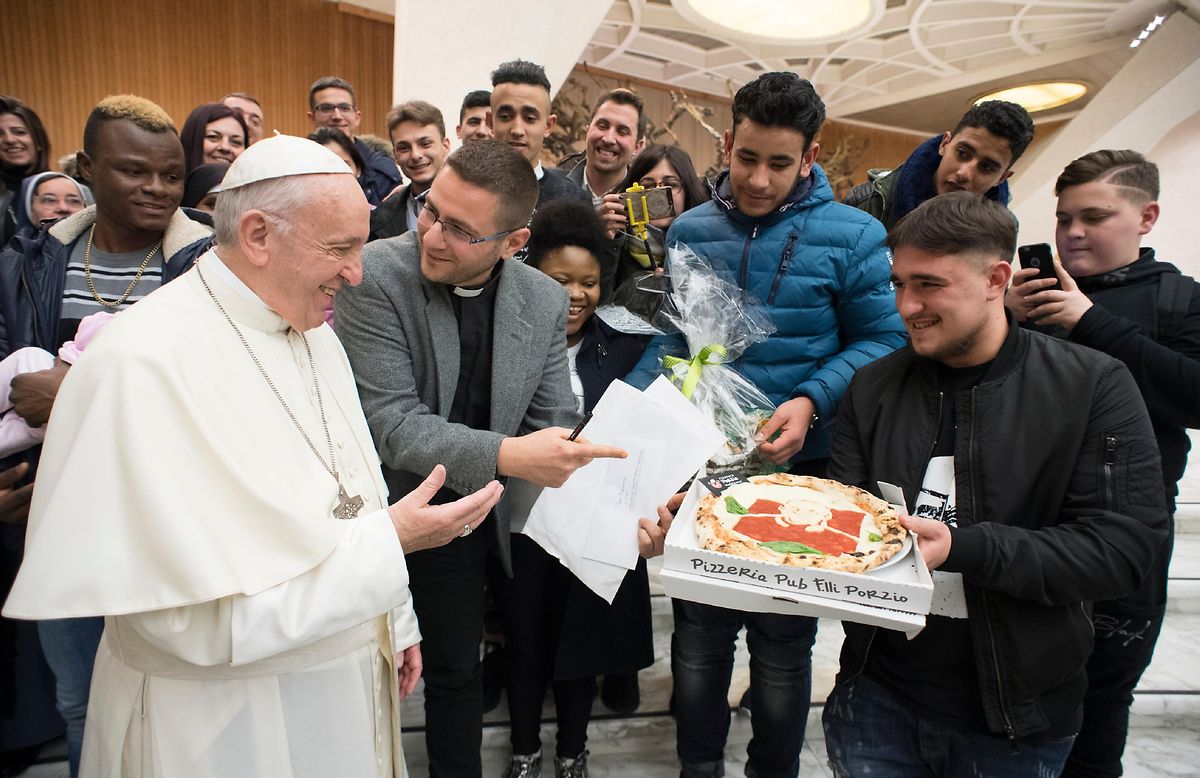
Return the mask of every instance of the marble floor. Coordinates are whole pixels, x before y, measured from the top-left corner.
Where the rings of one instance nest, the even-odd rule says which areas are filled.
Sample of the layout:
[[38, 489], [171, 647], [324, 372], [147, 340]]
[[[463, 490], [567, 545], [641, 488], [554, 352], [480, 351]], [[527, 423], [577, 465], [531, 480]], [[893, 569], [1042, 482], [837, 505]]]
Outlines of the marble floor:
[[[1151, 666], [1144, 675], [1134, 702], [1124, 773], [1131, 778], [1200, 778], [1200, 675], [1195, 672], [1194, 658], [1200, 642], [1200, 521], [1177, 536], [1171, 579], [1172, 604]], [[679, 774], [674, 751], [674, 723], [666, 712], [670, 692], [669, 647], [672, 620], [669, 600], [662, 594], [651, 565], [656, 656], [654, 665], [640, 674], [642, 705], [630, 716], [612, 715], [597, 700], [589, 733], [590, 774], [596, 778], [625, 775], [635, 778], [666, 778]], [[832, 775], [825, 762], [825, 746], [820, 724], [820, 706], [833, 684], [842, 632], [838, 621], [821, 620], [813, 663], [813, 702], [801, 764], [801, 776], [818, 778]], [[428, 774], [423, 739], [423, 716], [420, 689], [403, 704], [404, 747], [412, 778]], [[484, 777], [500, 776], [510, 755], [504, 703], [486, 717], [483, 745]], [[725, 753], [729, 778], [742, 778], [750, 732], [749, 715], [740, 712], [733, 719]], [[60, 748], [25, 774], [31, 778], [67, 778]], [[733, 708], [747, 683], [748, 673], [744, 647], [740, 642], [729, 700]], [[544, 753], [553, 754], [553, 723], [547, 723], [542, 731]], [[549, 701], [544, 715], [549, 721], [554, 715]]]

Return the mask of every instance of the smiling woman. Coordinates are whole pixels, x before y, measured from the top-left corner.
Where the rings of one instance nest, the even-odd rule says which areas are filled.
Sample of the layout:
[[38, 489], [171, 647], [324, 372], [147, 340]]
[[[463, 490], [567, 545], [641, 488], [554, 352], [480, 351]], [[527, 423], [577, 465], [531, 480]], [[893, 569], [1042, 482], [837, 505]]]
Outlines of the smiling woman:
[[203, 164], [222, 162], [232, 163], [244, 150], [249, 132], [243, 117], [236, 111], [222, 103], [205, 103], [194, 109], [185, 122], [179, 137], [185, 150], [186, 166], [188, 172]]
[[48, 137], [40, 119], [28, 106], [16, 98], [0, 95], [0, 247], [6, 245], [16, 228], [14, 200], [19, 190], [22, 179], [33, 174], [47, 171], [50, 148]]

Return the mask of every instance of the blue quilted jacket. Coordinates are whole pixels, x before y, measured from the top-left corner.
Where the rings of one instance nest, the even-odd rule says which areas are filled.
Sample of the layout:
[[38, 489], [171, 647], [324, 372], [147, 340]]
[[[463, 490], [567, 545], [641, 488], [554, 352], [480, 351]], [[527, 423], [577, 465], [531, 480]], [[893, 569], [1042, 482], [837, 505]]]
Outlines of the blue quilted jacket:
[[[856, 369], [902, 346], [906, 334], [896, 310], [890, 279], [890, 254], [884, 246], [885, 233], [879, 221], [864, 212], [836, 202], [824, 171], [815, 164], [809, 180], [799, 182], [778, 210], [755, 221], [736, 209], [726, 171], [714, 184], [714, 199], [683, 214], [672, 224], [666, 240], [687, 244], [697, 255], [708, 260], [719, 273], [766, 304], [777, 330], [767, 341], [749, 347], [734, 366], [777, 405], [801, 395], [812, 398], [820, 420], [793, 461], [829, 456], [832, 417]], [[646, 387], [659, 373], [663, 354], [687, 355], [682, 335], [665, 335], [654, 338], [628, 380], [636, 386]]]

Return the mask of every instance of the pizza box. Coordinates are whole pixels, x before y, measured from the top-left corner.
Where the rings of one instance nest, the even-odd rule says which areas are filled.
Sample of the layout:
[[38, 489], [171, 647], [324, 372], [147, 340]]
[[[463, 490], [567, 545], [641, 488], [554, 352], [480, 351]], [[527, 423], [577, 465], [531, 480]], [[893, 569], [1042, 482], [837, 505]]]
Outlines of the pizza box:
[[835, 600], [798, 593], [765, 590], [760, 586], [664, 568], [660, 572], [661, 583], [666, 594], [671, 597], [741, 611], [797, 615], [850, 621], [914, 634], [924, 628], [926, 619], [924, 615], [894, 610], [842, 600]]
[[[921, 554], [916, 551], [915, 539], [896, 561], [889, 560], [883, 567], [861, 574], [781, 565], [703, 549], [698, 542], [695, 531], [695, 516], [699, 500], [709, 492], [698, 477], [693, 483], [666, 538], [663, 565], [664, 587], [671, 586], [667, 593], [680, 598], [756, 612], [780, 612], [833, 617], [866, 623], [888, 620], [893, 628], [909, 630], [924, 625], [924, 616], [930, 612], [934, 586]], [[736, 607], [713, 600], [737, 598]], [[727, 586], [714, 588], [708, 581], [720, 582]]]

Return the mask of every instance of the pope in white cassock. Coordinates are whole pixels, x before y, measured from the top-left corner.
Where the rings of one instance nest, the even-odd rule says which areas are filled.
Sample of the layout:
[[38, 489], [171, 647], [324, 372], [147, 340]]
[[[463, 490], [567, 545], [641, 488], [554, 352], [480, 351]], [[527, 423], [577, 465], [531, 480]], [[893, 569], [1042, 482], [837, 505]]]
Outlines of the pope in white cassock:
[[439, 465], [422, 486], [391, 506], [346, 357], [324, 317], [340, 287], [361, 280], [360, 251], [368, 235], [369, 208], [350, 170], [333, 152], [304, 139], [279, 135], [248, 148], [227, 172], [215, 214], [218, 245], [185, 274], [116, 317], [69, 372], [53, 409], [30, 513], [25, 560], [5, 607], [5, 616], [35, 619], [105, 615], [105, 633], [96, 659], [81, 770], [83, 777], [161, 776], [194, 778], [248, 776], [403, 776], [397, 705], [420, 675], [419, 636], [409, 599], [405, 552], [441, 545], [479, 525], [501, 494], [497, 482], [452, 504], [427, 506], [446, 474]]

